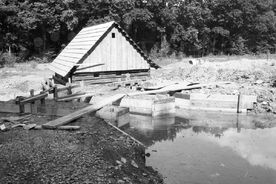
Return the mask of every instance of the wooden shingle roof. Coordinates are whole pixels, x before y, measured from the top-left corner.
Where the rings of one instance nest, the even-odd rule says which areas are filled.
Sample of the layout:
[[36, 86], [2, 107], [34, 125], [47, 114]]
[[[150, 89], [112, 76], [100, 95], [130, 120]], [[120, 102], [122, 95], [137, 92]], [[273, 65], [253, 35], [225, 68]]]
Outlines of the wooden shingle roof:
[[155, 64], [152, 60], [148, 58], [140, 48], [128, 35], [115, 21], [109, 22], [84, 28], [76, 35], [73, 39], [62, 51], [54, 60], [50, 65], [50, 69], [61, 76], [66, 77], [68, 74], [76, 69], [78, 64], [82, 63], [95, 49], [97, 46], [105, 37], [111, 30], [112, 28], [116, 27], [125, 37], [130, 43], [145, 60], [149, 63], [151, 67], [158, 68], [160, 67]]

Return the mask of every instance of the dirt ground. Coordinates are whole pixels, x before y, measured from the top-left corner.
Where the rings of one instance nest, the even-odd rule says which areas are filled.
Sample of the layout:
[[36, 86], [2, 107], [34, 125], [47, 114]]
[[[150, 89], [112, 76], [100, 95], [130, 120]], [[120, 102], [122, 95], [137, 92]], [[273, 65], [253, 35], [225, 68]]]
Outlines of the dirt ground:
[[[102, 184], [111, 183], [163, 183], [162, 178], [159, 174], [150, 167], [146, 167], [144, 161], [144, 148], [128, 137], [119, 132], [102, 120], [90, 116], [86, 116], [76, 121], [71, 125], [80, 125], [81, 129], [77, 131], [45, 130], [25, 130], [21, 127], [14, 128], [5, 132], [0, 132], [0, 183], [35, 183], [33, 184], [42, 183], [104, 183]], [[31, 123], [42, 124], [54, 117], [36, 116], [32, 115], [22, 121], [27, 124]], [[14, 116], [14, 114], [0, 114], [1, 117], [8, 116], [6, 117]]]

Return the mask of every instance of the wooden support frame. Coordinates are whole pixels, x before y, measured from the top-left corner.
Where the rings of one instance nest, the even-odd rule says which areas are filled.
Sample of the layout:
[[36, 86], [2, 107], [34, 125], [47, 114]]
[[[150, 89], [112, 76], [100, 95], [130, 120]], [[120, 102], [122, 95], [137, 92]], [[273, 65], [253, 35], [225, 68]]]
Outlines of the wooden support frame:
[[19, 100], [19, 113], [25, 113], [25, 104], [30, 104], [31, 112], [32, 113], [36, 114], [37, 113], [37, 109], [35, 105], [35, 102], [39, 100], [41, 104], [41, 105], [45, 105], [45, 98], [49, 95], [46, 93], [41, 93], [37, 95], [34, 95], [34, 90], [32, 90], [34, 89], [30, 90], [30, 97], [28, 98], [20, 97]]

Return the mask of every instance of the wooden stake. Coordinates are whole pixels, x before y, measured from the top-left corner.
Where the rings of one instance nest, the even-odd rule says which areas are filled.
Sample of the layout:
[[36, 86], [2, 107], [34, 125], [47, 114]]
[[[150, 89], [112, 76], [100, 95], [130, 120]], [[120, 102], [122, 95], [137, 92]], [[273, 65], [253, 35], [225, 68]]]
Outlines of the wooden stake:
[[[35, 101], [34, 101], [30, 103], [31, 113], [33, 114], [37, 113], [37, 110], [35, 106]], [[30, 96], [33, 97], [34, 95], [34, 91], [32, 88], [30, 91]]]
[[237, 113], [241, 113], [241, 108], [240, 110], [241, 106], [241, 95], [239, 92], [238, 96], [237, 109]]
[[55, 101], [56, 100], [58, 99], [58, 95], [57, 86], [54, 86], [53, 91]]

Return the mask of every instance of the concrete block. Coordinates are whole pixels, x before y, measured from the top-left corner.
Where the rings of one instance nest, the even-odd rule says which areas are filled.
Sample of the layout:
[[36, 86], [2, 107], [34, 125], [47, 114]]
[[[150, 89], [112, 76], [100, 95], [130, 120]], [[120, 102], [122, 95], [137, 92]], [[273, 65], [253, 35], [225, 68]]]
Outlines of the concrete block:
[[95, 115], [97, 117], [99, 117], [105, 120], [110, 122], [114, 125], [118, 127], [120, 127], [129, 123], [130, 120], [129, 115], [129, 108], [116, 106], [112, 105], [108, 105], [97, 111]]
[[128, 107], [130, 112], [136, 114], [140, 114], [156, 116], [175, 113], [175, 99], [174, 97], [170, 97], [166, 95], [138, 95], [136, 96], [128, 96], [122, 99], [120, 105], [122, 107]]
[[130, 126], [133, 127], [134, 127], [140, 130], [148, 130], [161, 129], [165, 129], [168, 127], [169, 127], [175, 123], [175, 116], [174, 114], [158, 116], [148, 116], [135, 114], [131, 114], [130, 117], [131, 117], [130, 122]]
[[257, 101], [256, 96], [245, 95], [241, 95], [240, 98], [240, 102], [238, 103], [239, 99], [238, 95], [231, 95], [211, 94], [193, 93], [189, 95], [180, 93], [175, 93], [176, 103], [176, 107], [182, 108], [185, 109], [202, 110], [219, 111], [236, 112], [239, 104], [239, 110], [245, 113], [247, 109], [253, 109], [253, 103]]

